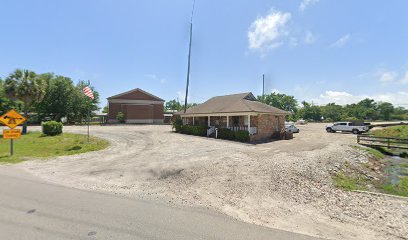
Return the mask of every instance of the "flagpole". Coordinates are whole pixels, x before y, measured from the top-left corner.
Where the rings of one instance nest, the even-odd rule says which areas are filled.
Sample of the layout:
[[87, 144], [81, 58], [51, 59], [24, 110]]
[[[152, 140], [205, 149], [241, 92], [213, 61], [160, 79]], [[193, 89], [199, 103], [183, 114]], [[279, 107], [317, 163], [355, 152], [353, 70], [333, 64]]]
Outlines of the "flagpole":
[[[87, 130], [88, 138], [88, 144], [90, 141], [90, 128], [91, 112], [91, 108], [92, 100], [93, 99], [89, 98], [90, 103], [88, 107], [88, 132]], [[90, 87], [90, 82], [88, 79], [88, 87]]]

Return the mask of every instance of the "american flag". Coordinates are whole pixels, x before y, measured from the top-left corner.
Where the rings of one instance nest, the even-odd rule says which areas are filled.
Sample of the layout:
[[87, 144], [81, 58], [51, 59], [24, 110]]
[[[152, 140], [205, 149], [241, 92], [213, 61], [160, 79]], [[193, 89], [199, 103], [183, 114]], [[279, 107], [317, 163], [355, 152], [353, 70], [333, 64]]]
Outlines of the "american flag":
[[91, 99], [93, 100], [94, 98], [93, 92], [91, 88], [88, 86], [87, 86], [83, 88], [83, 93]]

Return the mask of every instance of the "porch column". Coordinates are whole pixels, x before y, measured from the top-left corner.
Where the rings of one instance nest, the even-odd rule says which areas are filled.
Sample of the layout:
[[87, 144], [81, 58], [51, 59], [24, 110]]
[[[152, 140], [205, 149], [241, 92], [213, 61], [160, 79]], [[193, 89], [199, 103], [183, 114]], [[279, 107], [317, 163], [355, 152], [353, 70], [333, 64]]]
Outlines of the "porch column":
[[210, 127], [210, 116], [208, 116], [208, 127]]
[[251, 119], [249, 114], [248, 117], [248, 132], [250, 132], [250, 119]]
[[195, 125], [195, 117], [193, 115], [193, 125]]
[[229, 128], [229, 116], [227, 116], [227, 128]]

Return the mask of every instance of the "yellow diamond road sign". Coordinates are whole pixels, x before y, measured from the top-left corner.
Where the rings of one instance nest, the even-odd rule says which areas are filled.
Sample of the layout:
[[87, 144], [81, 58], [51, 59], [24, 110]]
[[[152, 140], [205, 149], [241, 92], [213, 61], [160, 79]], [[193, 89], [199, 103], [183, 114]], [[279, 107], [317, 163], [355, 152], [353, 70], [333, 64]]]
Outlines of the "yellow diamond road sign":
[[6, 125], [10, 128], [12, 129], [21, 124], [27, 120], [26, 118], [17, 112], [13, 109], [11, 110], [2, 116], [0, 118], [0, 122], [1, 122]]

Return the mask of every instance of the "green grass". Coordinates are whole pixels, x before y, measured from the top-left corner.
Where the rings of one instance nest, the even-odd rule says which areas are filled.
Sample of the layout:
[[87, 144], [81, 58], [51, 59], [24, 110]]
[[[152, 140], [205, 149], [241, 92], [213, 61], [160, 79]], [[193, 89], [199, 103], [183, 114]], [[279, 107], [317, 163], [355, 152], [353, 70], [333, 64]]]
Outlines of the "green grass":
[[396, 126], [384, 128], [385, 129], [374, 130], [371, 132], [374, 136], [383, 137], [388, 137], [399, 138], [408, 139], [408, 126], [404, 126], [406, 125], [402, 126]]
[[372, 148], [367, 148], [367, 151], [377, 159], [383, 159], [385, 156], [382, 152], [376, 149]]
[[0, 139], [0, 163], [17, 163], [23, 161], [24, 159], [37, 158], [48, 158], [56, 156], [70, 155], [100, 150], [105, 148], [109, 145], [108, 141], [99, 138], [91, 137], [90, 139], [90, 143], [87, 142], [87, 136], [85, 135], [65, 133], [57, 136], [45, 136], [39, 132], [31, 132], [30, 134], [24, 135], [19, 139], [14, 140], [14, 157], [9, 157], [10, 147], [10, 140]]
[[344, 190], [350, 191], [357, 190], [365, 190], [367, 189], [366, 186], [365, 187], [367, 181], [364, 179], [360, 177], [352, 177], [347, 175], [343, 173], [337, 173], [334, 177], [333, 175], [333, 179], [335, 182], [336, 187], [340, 188]]
[[398, 184], [394, 185], [385, 185], [383, 188], [386, 193], [396, 195], [408, 197], [408, 176], [406, 176], [400, 178], [400, 182]]
[[383, 159], [385, 156], [382, 152], [376, 149], [372, 148], [356, 146], [352, 146], [353, 148], [365, 151], [369, 153], [374, 157], [377, 159]]

